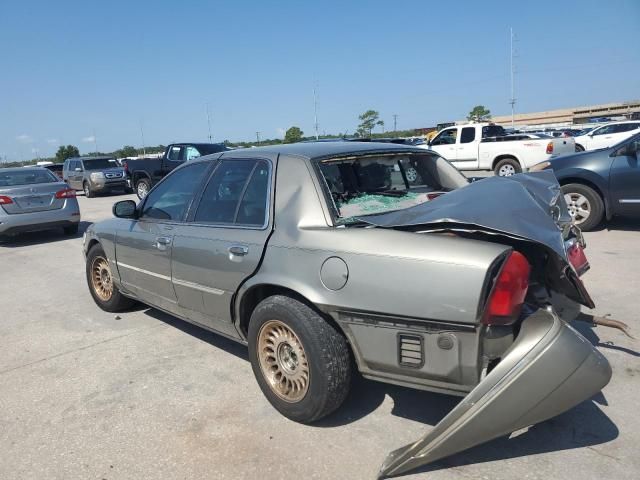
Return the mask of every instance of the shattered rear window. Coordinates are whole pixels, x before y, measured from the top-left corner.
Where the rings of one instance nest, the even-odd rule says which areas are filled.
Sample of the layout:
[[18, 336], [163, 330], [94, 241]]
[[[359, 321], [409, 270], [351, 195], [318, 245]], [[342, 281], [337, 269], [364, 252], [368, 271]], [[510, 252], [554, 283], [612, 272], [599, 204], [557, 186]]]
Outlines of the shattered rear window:
[[433, 193], [451, 191], [437, 181], [436, 164], [433, 155], [407, 154], [389, 155], [362, 156], [343, 159], [331, 159], [320, 162], [320, 171], [325, 181], [338, 214], [338, 223], [352, 223], [356, 217], [408, 208], [429, 201], [436, 197]]

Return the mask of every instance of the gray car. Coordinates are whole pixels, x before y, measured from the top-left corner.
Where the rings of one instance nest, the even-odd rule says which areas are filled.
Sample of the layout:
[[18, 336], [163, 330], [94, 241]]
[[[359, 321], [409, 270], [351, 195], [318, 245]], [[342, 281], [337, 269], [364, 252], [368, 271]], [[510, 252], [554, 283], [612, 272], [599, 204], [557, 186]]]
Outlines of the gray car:
[[356, 369], [366, 378], [419, 389], [466, 397], [427, 436], [389, 455], [379, 475], [395, 475], [556, 415], [591, 397], [609, 382], [611, 371], [606, 359], [555, 312], [553, 296], [594, 307], [579, 276], [588, 267], [579, 231], [572, 227], [559, 187], [550, 173], [519, 175], [510, 179], [492, 178], [470, 184], [452, 165], [435, 153], [410, 146], [377, 143], [319, 142], [224, 152], [181, 166], [156, 185], [139, 205], [127, 200], [114, 204], [115, 218], [90, 226], [83, 241], [88, 287], [99, 308], [116, 312], [140, 301], [247, 345], [255, 378], [268, 401], [287, 418], [304, 423], [314, 422], [336, 410], [347, 396], [352, 370]]
[[65, 180], [72, 189], [84, 191], [86, 197], [90, 198], [94, 196], [98, 193], [106, 193], [114, 191], [124, 191], [131, 194], [132, 191], [127, 183], [124, 168], [118, 165], [115, 159], [110, 157], [78, 157], [65, 160], [62, 173], [64, 182]]
[[80, 220], [80, 211], [75, 192], [50, 171], [41, 167], [32, 167], [28, 168], [10, 168], [0, 169], [0, 237], [24, 232], [44, 230], [63, 227], [65, 233], [71, 235], [77, 233]]

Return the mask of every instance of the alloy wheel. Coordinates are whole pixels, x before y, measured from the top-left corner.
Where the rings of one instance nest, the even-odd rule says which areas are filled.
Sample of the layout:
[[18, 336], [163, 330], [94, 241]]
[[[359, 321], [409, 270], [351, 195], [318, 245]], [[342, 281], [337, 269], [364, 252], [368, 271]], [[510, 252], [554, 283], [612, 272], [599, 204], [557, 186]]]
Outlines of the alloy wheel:
[[109, 264], [105, 257], [100, 256], [96, 256], [93, 260], [91, 267], [91, 283], [94, 291], [101, 300], [106, 302], [110, 300], [113, 294], [113, 281]]
[[410, 167], [406, 169], [405, 174], [407, 179], [410, 183], [414, 183], [417, 179], [418, 176], [417, 171], [414, 167]]
[[258, 334], [257, 353], [261, 371], [269, 386], [276, 395], [283, 400], [290, 403], [296, 403], [303, 399], [308, 391], [310, 376], [310, 371], [305, 351], [303, 346], [295, 332], [289, 326], [278, 320], [271, 320], [262, 325]]
[[590, 202], [584, 195], [574, 192], [563, 195], [567, 204], [569, 212], [575, 224], [580, 225], [588, 219], [592, 210]]
[[147, 185], [145, 182], [139, 182], [137, 186], [137, 193], [138, 197], [142, 199], [143, 198], [148, 194], [148, 190]]
[[511, 165], [510, 164], [506, 164], [501, 166], [498, 172], [499, 177], [500, 176], [511, 176], [516, 174], [515, 168]]

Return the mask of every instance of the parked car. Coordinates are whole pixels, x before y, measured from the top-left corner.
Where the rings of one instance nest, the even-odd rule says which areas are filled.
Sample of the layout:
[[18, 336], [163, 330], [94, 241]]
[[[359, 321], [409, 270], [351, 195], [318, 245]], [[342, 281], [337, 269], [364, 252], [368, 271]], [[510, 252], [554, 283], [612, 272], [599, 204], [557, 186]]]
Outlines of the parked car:
[[100, 193], [106, 193], [114, 191], [125, 191], [125, 193], [132, 193], [127, 184], [124, 169], [116, 164], [115, 158], [107, 157], [78, 157], [65, 160], [63, 168], [63, 178], [72, 189], [84, 191], [86, 197], [91, 198]]
[[552, 170], [556, 176], [562, 188], [569, 211], [575, 222], [583, 231], [594, 230], [604, 219], [609, 220], [614, 216], [640, 216], [640, 165], [638, 164], [640, 148], [640, 133], [611, 147], [590, 152], [580, 153], [557, 158], [550, 161], [546, 161], [532, 168], [533, 171]]
[[61, 163], [52, 163], [52, 164], [42, 167], [50, 171], [55, 174], [58, 178], [63, 179], [63, 164]]
[[[129, 308], [135, 299], [248, 345], [249, 357], [257, 382], [269, 402], [286, 417], [304, 423], [314, 422], [336, 410], [347, 396], [353, 368], [369, 379], [467, 397], [424, 438], [388, 456], [380, 475], [394, 475], [553, 416], [592, 396], [607, 383], [612, 371], [603, 356], [554, 312], [549, 290], [593, 308], [593, 304], [579, 276], [587, 264], [579, 231], [572, 224], [552, 173], [487, 179], [470, 185], [462, 174], [437, 154], [413, 146], [359, 142], [318, 142], [234, 150], [184, 164], [158, 183], [138, 205], [129, 199], [113, 205], [114, 219], [90, 225], [83, 240], [88, 287], [98, 307], [111, 312]], [[406, 169], [414, 167], [421, 179], [410, 184]]]
[[74, 191], [47, 169], [40, 167], [8, 168], [0, 169], [0, 236], [6, 236], [26, 232], [63, 228], [65, 234], [72, 235], [77, 233], [80, 220], [79, 206]]
[[573, 138], [552, 138], [536, 141], [520, 134], [506, 135], [503, 127], [485, 123], [451, 126], [442, 130], [430, 141], [423, 145], [422, 148], [433, 150], [448, 160], [460, 170], [493, 170], [497, 176], [509, 176], [523, 171], [540, 162], [575, 150]]
[[140, 199], [144, 198], [151, 188], [161, 179], [174, 169], [184, 163], [203, 156], [229, 150], [224, 144], [202, 143], [181, 143], [168, 145], [163, 155], [158, 158], [147, 158], [132, 160], [128, 160], [125, 165], [129, 187], [134, 189]]
[[640, 121], [625, 121], [621, 122], [609, 123], [592, 129], [587, 133], [579, 135], [575, 137], [576, 149], [577, 152], [588, 151], [610, 147], [640, 132]]

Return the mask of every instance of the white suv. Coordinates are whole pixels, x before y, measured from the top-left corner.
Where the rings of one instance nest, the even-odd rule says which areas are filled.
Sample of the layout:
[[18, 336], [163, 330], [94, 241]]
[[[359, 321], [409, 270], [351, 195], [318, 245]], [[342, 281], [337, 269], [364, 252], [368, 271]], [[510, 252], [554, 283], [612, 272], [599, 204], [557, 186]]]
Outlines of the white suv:
[[625, 121], [621, 122], [609, 123], [595, 128], [586, 134], [575, 137], [576, 151], [594, 150], [602, 148], [607, 148], [640, 132], [640, 121]]

